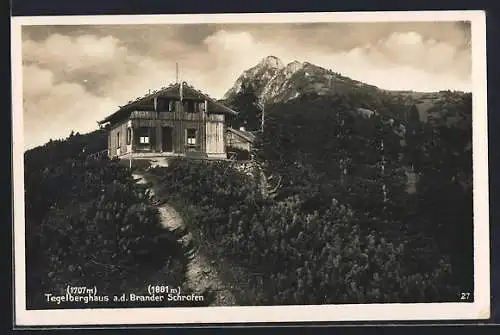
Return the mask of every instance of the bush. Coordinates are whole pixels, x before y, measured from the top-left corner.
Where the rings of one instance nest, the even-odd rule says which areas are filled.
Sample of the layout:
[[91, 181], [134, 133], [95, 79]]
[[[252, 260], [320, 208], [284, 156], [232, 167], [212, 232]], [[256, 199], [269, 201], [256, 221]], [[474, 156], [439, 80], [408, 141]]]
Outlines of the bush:
[[235, 155], [235, 159], [239, 161], [244, 160], [249, 160], [250, 158], [250, 153], [249, 151], [234, 147], [228, 147], [227, 150], [228, 153], [234, 153]]
[[[180, 160], [165, 169], [157, 169], [152, 172], [162, 184], [166, 194], [180, 196], [185, 212], [189, 212], [192, 228], [198, 231], [200, 243], [206, 242], [219, 258], [229, 258], [233, 263], [245, 267], [248, 274], [240, 276], [241, 287], [250, 287], [248, 304], [295, 304], [357, 302], [438, 302], [459, 300], [458, 291], [473, 291], [472, 197], [470, 186], [472, 171], [471, 149], [470, 95], [441, 96], [433, 112], [433, 123], [425, 126], [407, 116], [413, 98], [403, 99], [346, 94], [332, 97], [305, 96], [267, 109], [266, 132], [255, 141], [256, 163], [262, 167], [252, 177], [240, 174], [225, 163], [210, 164]], [[281, 179], [281, 187], [269, 197], [263, 195], [261, 175]], [[405, 170], [411, 165], [419, 176], [415, 194], [408, 194]], [[357, 107], [373, 108], [379, 112], [368, 119], [353, 112]]]
[[169, 262], [169, 272], [165, 273], [163, 279], [171, 285], [181, 286], [184, 280], [185, 260], [180, 246], [173, 235], [161, 227], [156, 207], [151, 206], [144, 186], [135, 184], [129, 170], [114, 161], [106, 159], [90, 159], [74, 148], [79, 144], [71, 141], [74, 136], [65, 141], [50, 144], [27, 152], [25, 156], [26, 214], [27, 292], [28, 308], [47, 308], [43, 293], [64, 294], [66, 285], [96, 287], [100, 296], [142, 291], [146, 278]]
[[[176, 160], [167, 168], [156, 168], [151, 170], [152, 174], [163, 187], [164, 193], [184, 200], [184, 210], [189, 212], [191, 229], [198, 232], [199, 243], [210, 244], [210, 249], [220, 258], [229, 260], [247, 270], [247, 276], [240, 276], [239, 286], [252, 291], [245, 295], [253, 297], [246, 304], [299, 304], [445, 301], [450, 298], [450, 290], [447, 286], [450, 270], [447, 260], [429, 249], [428, 241], [417, 238], [394, 241], [388, 238], [384, 231], [370, 229], [370, 218], [356, 213], [336, 200], [313, 189], [289, 196], [281, 200], [264, 199], [254, 179], [231, 169], [229, 164]], [[309, 201], [316, 198], [317, 209], [311, 208]], [[414, 249], [420, 243], [426, 250]]]

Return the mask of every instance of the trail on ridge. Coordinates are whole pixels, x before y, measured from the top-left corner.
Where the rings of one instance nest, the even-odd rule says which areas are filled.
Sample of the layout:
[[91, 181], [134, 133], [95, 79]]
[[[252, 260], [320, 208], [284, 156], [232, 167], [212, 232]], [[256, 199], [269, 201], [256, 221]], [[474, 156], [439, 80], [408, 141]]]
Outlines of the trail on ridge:
[[[191, 233], [188, 232], [183, 220], [179, 214], [173, 207], [166, 203], [159, 203], [157, 207], [159, 211], [162, 226], [180, 236], [178, 239], [188, 257], [188, 261], [186, 275], [188, 285], [195, 293], [210, 292], [215, 292], [215, 298], [210, 306], [230, 306], [236, 304], [235, 298], [231, 291], [231, 287], [222, 280], [215, 267], [216, 260], [210, 259], [196, 248]], [[138, 172], [134, 172], [133, 176], [137, 183], [144, 184], [149, 182], [143, 174]], [[154, 186], [147, 188], [154, 200], [155, 193]]]

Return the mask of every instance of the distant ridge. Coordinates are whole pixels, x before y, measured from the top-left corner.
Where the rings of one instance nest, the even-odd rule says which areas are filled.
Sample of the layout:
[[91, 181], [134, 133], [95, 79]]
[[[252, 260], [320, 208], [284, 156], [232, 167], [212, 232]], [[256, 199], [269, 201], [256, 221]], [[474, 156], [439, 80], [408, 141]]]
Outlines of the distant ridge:
[[409, 90], [387, 90], [349, 78], [333, 71], [308, 62], [294, 61], [286, 64], [276, 56], [271, 55], [262, 59], [254, 66], [244, 71], [237, 79], [233, 86], [225, 93], [223, 100], [230, 101], [246, 86], [251, 85], [255, 91], [259, 100], [269, 103], [282, 102], [296, 98], [304, 94], [329, 95], [343, 94], [351, 92], [360, 92], [368, 94], [379, 94], [388, 95], [403, 99], [410, 99], [409, 104], [438, 100], [442, 92], [420, 92]]

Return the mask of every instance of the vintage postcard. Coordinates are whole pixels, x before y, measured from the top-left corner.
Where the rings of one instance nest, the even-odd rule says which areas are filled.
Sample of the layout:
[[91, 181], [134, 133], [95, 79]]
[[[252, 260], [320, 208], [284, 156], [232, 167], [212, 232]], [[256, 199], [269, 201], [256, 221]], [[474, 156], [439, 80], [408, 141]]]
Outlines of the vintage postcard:
[[490, 318], [485, 14], [479, 11], [309, 13], [111, 16], [12, 17], [15, 323], [19, 326], [61, 326], [137, 324], [221, 324], [274, 322], [466, 320]]

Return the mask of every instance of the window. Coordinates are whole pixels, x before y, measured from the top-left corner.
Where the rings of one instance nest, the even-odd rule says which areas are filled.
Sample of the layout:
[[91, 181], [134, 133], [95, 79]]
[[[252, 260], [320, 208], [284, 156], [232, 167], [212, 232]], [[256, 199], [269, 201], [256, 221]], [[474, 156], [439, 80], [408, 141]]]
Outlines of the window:
[[138, 145], [144, 149], [150, 145], [152, 140], [151, 137], [151, 129], [148, 127], [137, 127], [139, 128], [134, 128], [134, 136], [135, 140], [134, 140]]
[[156, 110], [159, 112], [173, 112], [175, 108], [175, 101], [170, 100], [167, 98], [161, 97], [157, 97], [156, 100]]
[[127, 145], [129, 145], [131, 144], [131, 128], [127, 128], [127, 141], [126, 139]]
[[117, 132], [117, 147], [120, 147], [121, 146], [120, 141], [120, 132]]
[[205, 102], [203, 101], [204, 102], [199, 102], [197, 108], [198, 106], [198, 110], [203, 113], [203, 112], [207, 112], [205, 110]]
[[195, 106], [195, 102], [193, 101], [187, 101], [186, 104], [186, 112], [189, 113], [195, 113], [196, 111]]
[[190, 146], [195, 146], [196, 144], [196, 129], [187, 129], [187, 145]]

